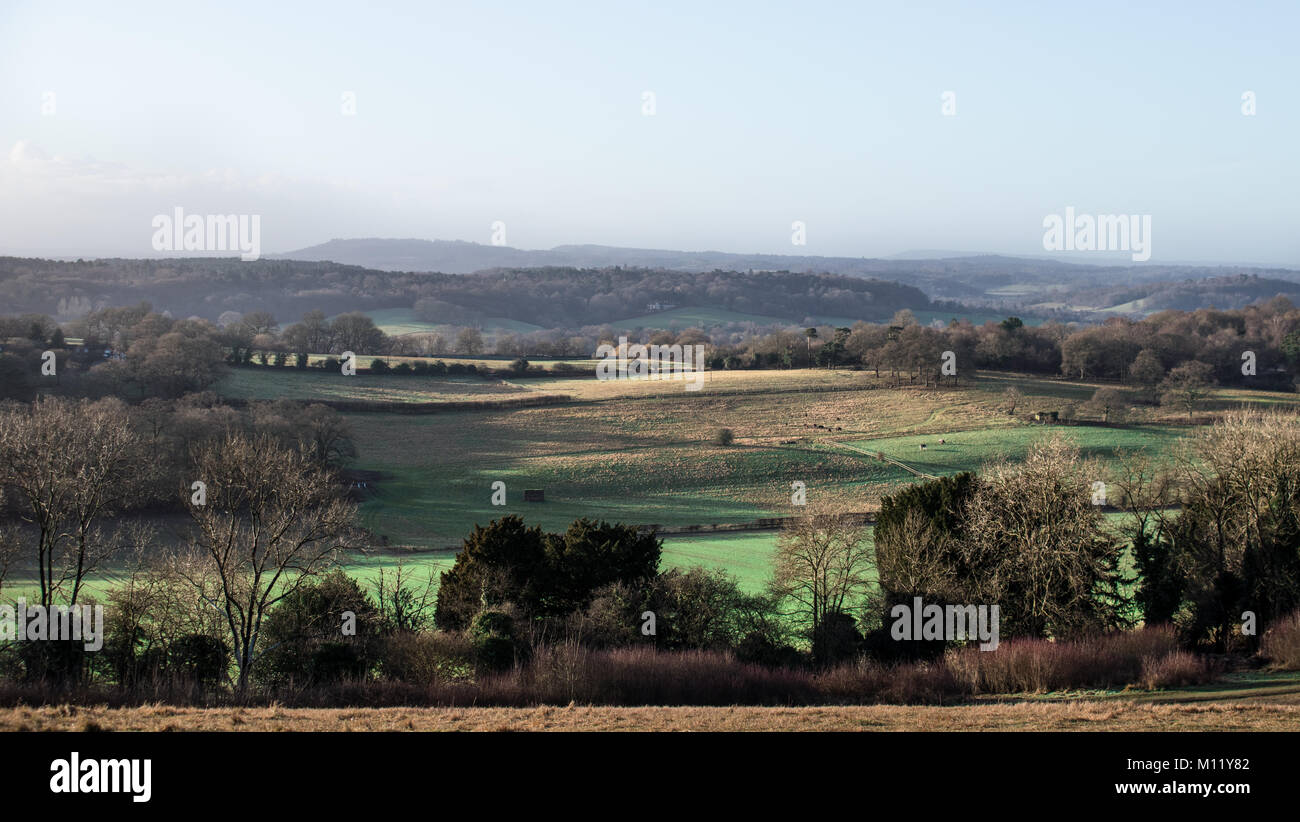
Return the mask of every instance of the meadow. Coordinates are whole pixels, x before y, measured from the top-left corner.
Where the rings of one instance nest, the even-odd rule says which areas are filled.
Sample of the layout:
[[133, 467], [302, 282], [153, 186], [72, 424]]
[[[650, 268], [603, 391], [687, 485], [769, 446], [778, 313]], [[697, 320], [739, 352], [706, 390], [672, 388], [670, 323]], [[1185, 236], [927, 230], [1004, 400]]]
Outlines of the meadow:
[[215, 385], [214, 390], [223, 397], [248, 400], [355, 401], [418, 403], [457, 402], [506, 398], [527, 393], [527, 389], [506, 383], [491, 381], [475, 376], [446, 376], [437, 378], [420, 376], [359, 373], [349, 376], [317, 369], [271, 368], [233, 368], [229, 375]]
[[[405, 564], [421, 575], [449, 568], [462, 538], [475, 526], [512, 513], [552, 531], [579, 517], [679, 528], [803, 513], [791, 500], [791, 482], [805, 482], [809, 505], [830, 503], [855, 511], [875, 511], [882, 496], [918, 480], [909, 470], [875, 458], [877, 451], [924, 474], [941, 475], [976, 469], [994, 459], [1020, 460], [1035, 441], [1057, 431], [1072, 439], [1103, 468], [1124, 452], [1144, 451], [1161, 458], [1193, 429], [1176, 416], [1145, 408], [1141, 421], [1123, 427], [1094, 424], [1048, 425], [1026, 422], [1027, 415], [1089, 398], [1099, 385], [982, 371], [976, 380], [941, 388], [893, 387], [890, 376], [850, 370], [713, 371], [699, 392], [686, 391], [682, 382], [531, 378], [503, 381], [472, 376], [443, 378], [361, 374], [350, 378], [316, 371], [238, 368], [217, 387], [226, 397], [247, 399], [348, 400], [433, 403], [560, 393], [573, 398], [562, 405], [511, 409], [450, 409], [433, 415], [347, 410], [359, 458], [352, 467], [366, 473], [368, 486], [360, 505], [360, 521], [381, 543], [372, 553], [348, 557], [347, 570], [369, 584], [381, 571]], [[775, 530], [665, 535], [663, 567], [719, 567], [736, 576], [746, 590], [759, 591], [769, 577]], [[1216, 410], [1246, 404], [1295, 404], [1298, 395], [1220, 390], [1209, 405]], [[1004, 391], [1013, 385], [1024, 395], [1015, 417], [999, 409]], [[506, 505], [491, 505], [492, 483], [506, 483]], [[115, 578], [112, 571], [92, 580], [90, 593], [99, 594]], [[523, 503], [524, 489], [542, 489], [546, 502]], [[19, 568], [5, 588], [22, 590], [28, 584]], [[733, 431], [732, 445], [714, 444], [720, 428]]]
[[[445, 323], [435, 323], [419, 319], [412, 308], [394, 308], [373, 310], [363, 312], [373, 320], [376, 326], [386, 334], [393, 336], [415, 333], [437, 333], [445, 335], [453, 334], [458, 327], [464, 327]], [[473, 324], [488, 334], [495, 334], [501, 332], [525, 333], [542, 330], [541, 326], [522, 321], [496, 317], [489, 317]]]

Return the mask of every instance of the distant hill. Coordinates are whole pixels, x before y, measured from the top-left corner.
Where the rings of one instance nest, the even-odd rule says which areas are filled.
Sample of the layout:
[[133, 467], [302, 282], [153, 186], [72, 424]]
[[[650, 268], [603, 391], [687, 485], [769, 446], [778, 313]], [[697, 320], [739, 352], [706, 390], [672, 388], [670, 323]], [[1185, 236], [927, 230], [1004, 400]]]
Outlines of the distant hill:
[[1254, 274], [1228, 275], [1172, 282], [1161, 282], [1079, 289], [1058, 294], [1055, 299], [1073, 307], [1086, 306], [1097, 312], [1119, 315], [1145, 315], [1164, 310], [1194, 311], [1202, 308], [1237, 309], [1257, 302], [1283, 296], [1300, 305], [1300, 283], [1290, 280], [1267, 277]]
[[665, 269], [690, 272], [725, 271], [786, 271], [794, 273], [826, 273], [899, 282], [921, 289], [933, 300], [959, 300], [974, 307], [1026, 309], [1035, 304], [1081, 306], [1080, 310], [1066, 313], [1086, 314], [1093, 304], [1064, 298], [1069, 291], [1146, 284], [1172, 285], [1185, 280], [1225, 279], [1254, 275], [1290, 284], [1300, 282], [1300, 271], [1243, 267], [1202, 267], [1187, 265], [1091, 265], [1073, 261], [993, 255], [948, 256], [961, 252], [913, 251], [887, 259], [644, 249], [591, 245], [565, 245], [546, 250], [529, 250], [459, 241], [369, 238], [335, 240], [279, 256], [285, 259], [332, 262], [390, 271], [419, 271], [464, 274], [497, 269], [533, 267]]
[[243, 262], [234, 258], [109, 259], [76, 262], [0, 257], [0, 313], [42, 313], [67, 321], [96, 308], [149, 302], [155, 309], [180, 317], [195, 316], [216, 320], [228, 312], [269, 311], [281, 322], [297, 320], [305, 312], [318, 309], [330, 315], [352, 311], [410, 310], [389, 319], [426, 323], [481, 324], [489, 320], [504, 328], [511, 323], [548, 328], [578, 328], [638, 318], [670, 307], [704, 312], [696, 318], [683, 312], [681, 322], [706, 319], [720, 323], [800, 322], [805, 317], [843, 317], [885, 321], [902, 308], [920, 312], [934, 307], [924, 293], [915, 287], [877, 279], [826, 274], [775, 272], [687, 271], [620, 267], [595, 269], [567, 267], [499, 268], [472, 275], [383, 271], [345, 264], [274, 259]]

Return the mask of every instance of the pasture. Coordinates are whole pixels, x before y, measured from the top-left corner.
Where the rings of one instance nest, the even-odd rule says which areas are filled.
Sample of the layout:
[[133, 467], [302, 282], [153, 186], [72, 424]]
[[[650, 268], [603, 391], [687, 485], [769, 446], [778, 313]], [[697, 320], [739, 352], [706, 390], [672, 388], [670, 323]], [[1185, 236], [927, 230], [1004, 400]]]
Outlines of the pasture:
[[[688, 392], [680, 382], [529, 378], [504, 382], [471, 377], [346, 376], [286, 369], [237, 369], [217, 388], [226, 396], [246, 399], [363, 400], [428, 403], [532, 396], [539, 393], [569, 393], [574, 401], [546, 407], [459, 409], [420, 415], [347, 410], [358, 454], [354, 468], [367, 472], [368, 486], [359, 508], [360, 520], [383, 544], [373, 553], [348, 557], [346, 568], [367, 583], [399, 563], [436, 573], [450, 566], [460, 542], [472, 527], [512, 513], [549, 530], [560, 530], [578, 516], [667, 527], [743, 522], [804, 512], [791, 502], [791, 482], [805, 482], [809, 504], [830, 503], [855, 511], [875, 510], [882, 496], [917, 480], [908, 470], [874, 458], [878, 451], [923, 473], [940, 475], [975, 469], [994, 458], [1021, 459], [1035, 440], [1060, 430], [1104, 466], [1126, 450], [1165, 455], [1194, 428], [1159, 420], [1126, 426], [1042, 425], [1024, 422], [1024, 413], [1089, 398], [1097, 385], [1006, 374], [980, 374], [977, 382], [939, 388], [892, 388], [890, 377], [844, 370], [714, 371], [700, 392]], [[777, 535], [772, 530], [665, 536], [664, 567], [702, 566], [728, 570], [753, 592], [766, 583]], [[1212, 406], [1295, 404], [1297, 395], [1222, 390]], [[998, 410], [1002, 394], [1011, 385], [1025, 395], [1015, 417]], [[5, 585], [6, 593], [27, 589], [34, 582], [17, 569]], [[111, 570], [92, 581], [90, 593], [97, 596], [117, 578]], [[493, 482], [506, 483], [507, 505], [491, 505]], [[546, 502], [523, 503], [524, 489], [544, 489]], [[734, 432], [731, 446], [713, 444], [720, 427]]]
[[359, 373], [351, 376], [315, 369], [284, 368], [237, 368], [213, 387], [216, 392], [226, 398], [248, 400], [355, 401], [418, 403], [461, 402], [509, 398], [530, 393], [524, 388], [475, 376], [449, 376], [437, 377]]
[[477, 322], [459, 325], [444, 323], [434, 323], [419, 319], [412, 308], [393, 308], [373, 310], [363, 312], [373, 320], [376, 326], [386, 334], [394, 336], [416, 333], [438, 333], [446, 335], [465, 325], [474, 325], [490, 335], [502, 332], [525, 333], [542, 330], [541, 326], [522, 321], [496, 317], [489, 317]]

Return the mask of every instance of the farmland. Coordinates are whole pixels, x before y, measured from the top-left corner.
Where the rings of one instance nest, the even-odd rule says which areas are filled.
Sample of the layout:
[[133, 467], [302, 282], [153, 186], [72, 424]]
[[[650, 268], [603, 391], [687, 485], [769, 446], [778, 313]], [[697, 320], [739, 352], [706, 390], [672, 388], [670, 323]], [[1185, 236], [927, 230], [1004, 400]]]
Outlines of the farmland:
[[[484, 401], [562, 393], [572, 400], [556, 406], [511, 409], [458, 407], [431, 415], [355, 410], [343, 412], [352, 428], [358, 456], [352, 467], [368, 480], [360, 504], [360, 521], [381, 543], [373, 552], [348, 558], [348, 572], [371, 584], [381, 570], [404, 564], [421, 575], [449, 568], [461, 539], [474, 526], [513, 513], [553, 531], [582, 516], [676, 529], [800, 514], [790, 497], [792, 481], [806, 483], [809, 504], [832, 503], [857, 512], [876, 509], [881, 497], [917, 479], [899, 465], [876, 460], [877, 452], [925, 474], [940, 475], [975, 469], [993, 459], [1019, 460], [1036, 440], [1058, 430], [1103, 466], [1123, 452], [1144, 450], [1158, 457], [1169, 454], [1192, 428], [1154, 408], [1139, 409], [1133, 425], [1041, 425], [1025, 422], [1027, 414], [1085, 400], [1101, 385], [1007, 374], [981, 373], [977, 380], [940, 388], [893, 387], [890, 376], [850, 370], [712, 371], [699, 391], [686, 391], [680, 382], [539, 378], [496, 380], [473, 376], [426, 377], [360, 374], [349, 377], [312, 369], [237, 368], [217, 387], [224, 396], [237, 399], [407, 403], [414, 405]], [[725, 568], [749, 591], [763, 588], [777, 535], [771, 530], [665, 535], [663, 566]], [[1243, 404], [1291, 405], [1297, 395], [1221, 389], [1207, 406], [1219, 410]], [[1015, 417], [999, 409], [1001, 397], [1012, 386], [1024, 395]], [[506, 482], [507, 504], [491, 505], [492, 482]], [[543, 489], [545, 503], [523, 503], [523, 489]], [[720, 427], [734, 432], [731, 446], [713, 444]], [[111, 572], [94, 580], [90, 593], [99, 594], [113, 578]], [[8, 584], [26, 588], [21, 569]]]
[[[457, 327], [451, 324], [430, 322], [419, 319], [413, 310], [408, 308], [394, 308], [373, 310], [365, 312], [386, 335], [395, 336], [416, 333], [440, 333], [445, 334]], [[540, 330], [540, 326], [517, 320], [495, 317], [489, 317], [473, 324], [490, 333], [505, 332], [524, 333]]]
[[340, 374], [313, 369], [300, 370], [288, 368], [270, 369], [236, 368], [216, 386], [216, 391], [224, 397], [253, 400], [344, 401], [361, 400], [374, 402], [434, 403], [506, 398], [528, 392], [525, 389], [505, 383], [487, 381], [477, 377], [443, 377], [438, 379], [361, 373], [345, 378]]

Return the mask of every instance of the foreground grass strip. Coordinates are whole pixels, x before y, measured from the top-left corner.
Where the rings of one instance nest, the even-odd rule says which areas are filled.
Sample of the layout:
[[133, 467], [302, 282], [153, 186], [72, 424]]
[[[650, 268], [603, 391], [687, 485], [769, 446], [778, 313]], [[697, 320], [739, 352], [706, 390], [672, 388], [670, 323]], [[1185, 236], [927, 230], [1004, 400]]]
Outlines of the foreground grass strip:
[[155, 706], [121, 709], [67, 706], [25, 707], [0, 710], [0, 731], [801, 731], [1290, 731], [1300, 726], [1300, 704], [1219, 703], [1169, 704], [1082, 701], [1067, 703], [1031, 702], [944, 707], [868, 706], [783, 708], [745, 707], [615, 707], [547, 706], [532, 708], [384, 708], [380, 709], [190, 708]]

